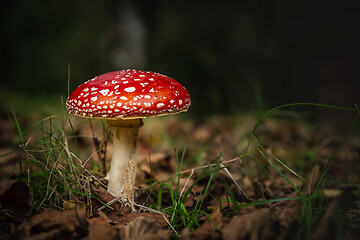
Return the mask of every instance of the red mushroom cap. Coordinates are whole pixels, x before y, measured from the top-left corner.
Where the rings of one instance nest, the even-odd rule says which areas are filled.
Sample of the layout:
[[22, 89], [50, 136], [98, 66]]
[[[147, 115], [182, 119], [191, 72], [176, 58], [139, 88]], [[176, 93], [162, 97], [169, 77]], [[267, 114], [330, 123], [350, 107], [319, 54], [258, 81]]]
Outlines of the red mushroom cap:
[[70, 113], [81, 116], [92, 118], [100, 118], [115, 119], [120, 118], [124, 119], [141, 118], [152, 116], [164, 115], [187, 111], [191, 103], [190, 97], [188, 91], [179, 83], [173, 79], [161, 74], [147, 71], [127, 70], [119, 71], [106, 73], [96, 77], [82, 84], [71, 94], [66, 103], [66, 106]]

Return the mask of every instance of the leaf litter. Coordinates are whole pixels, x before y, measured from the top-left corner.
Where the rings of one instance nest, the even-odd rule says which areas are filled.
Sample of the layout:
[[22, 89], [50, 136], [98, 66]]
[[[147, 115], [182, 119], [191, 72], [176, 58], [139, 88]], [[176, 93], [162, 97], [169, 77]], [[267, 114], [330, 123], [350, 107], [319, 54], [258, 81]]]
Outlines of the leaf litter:
[[[39, 209], [32, 206], [31, 185], [23, 181], [14, 181], [19, 175], [11, 175], [10, 169], [2, 172], [2, 176], [14, 176], [9, 179], [2, 177], [2, 187], [6, 179], [9, 187], [1, 190], [0, 200], [1, 206], [0, 212], [1, 236], [5, 239], [173, 239], [179, 238], [184, 239], [286, 239], [292, 238], [321, 239], [348, 237], [355, 238], [360, 228], [360, 203], [359, 170], [360, 140], [356, 137], [346, 138], [332, 130], [309, 126], [298, 120], [269, 118], [263, 121], [256, 133], [260, 138], [251, 145], [254, 152], [239, 157], [239, 153], [245, 149], [252, 124], [256, 122], [253, 117], [232, 119], [221, 117], [214, 117], [208, 121], [199, 124], [174, 118], [161, 124], [151, 122], [139, 141], [139, 166], [137, 176], [136, 206], [115, 198], [105, 190], [106, 180], [104, 174], [109, 162], [107, 151], [111, 151], [111, 144], [106, 143], [107, 135], [88, 132], [88, 126], [80, 125], [75, 130], [89, 136], [101, 136], [94, 141], [80, 140], [77, 145], [86, 151], [98, 152], [86, 165], [91, 167], [98, 162], [99, 175], [85, 175], [89, 180], [90, 203], [84, 201], [81, 195], [73, 194], [70, 199], [63, 195], [63, 206], [48, 204]], [[176, 146], [189, 142], [184, 157], [186, 161], [179, 172], [176, 154], [169, 152], [169, 146]], [[1, 164], [14, 164], [13, 158], [2, 158]], [[148, 133], [149, 129], [158, 130], [160, 137]], [[221, 155], [219, 164], [213, 161], [211, 167], [209, 159], [216, 159]], [[173, 194], [178, 191], [178, 199], [173, 199]], [[247, 127], [239, 128], [240, 121]], [[256, 150], [257, 144], [261, 146], [260, 151]], [[166, 211], [175, 207], [175, 212]]]

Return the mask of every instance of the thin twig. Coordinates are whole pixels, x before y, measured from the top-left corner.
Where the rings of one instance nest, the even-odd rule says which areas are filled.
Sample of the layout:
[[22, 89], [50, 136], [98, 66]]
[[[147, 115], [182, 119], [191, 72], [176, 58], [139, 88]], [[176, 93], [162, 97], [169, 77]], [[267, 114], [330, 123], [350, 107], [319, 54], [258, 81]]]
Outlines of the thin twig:
[[235, 184], [239, 189], [244, 196], [248, 199], [250, 198], [247, 196], [247, 195], [238, 184], [236, 181], [225, 166], [221, 163], [220, 164], [220, 165], [222, 168], [229, 176], [233, 181]]
[[[217, 165], [216, 163], [212, 163], [214, 164], [206, 165], [190, 169], [184, 170], [178, 173], [165, 177], [163, 180], [169, 179], [173, 177], [178, 175], [178, 174], [180, 175], [190, 172], [206, 168], [211, 167], [213, 167]], [[242, 159], [242, 157], [238, 157], [227, 161], [221, 162], [224, 164], [230, 163], [236, 161], [238, 161]]]
[[191, 178], [194, 173], [194, 169], [192, 169], [191, 173], [187, 179], [183, 188], [180, 194], [179, 198], [181, 198], [182, 195], [188, 183], [190, 178]]
[[177, 236], [177, 237], [181, 237], [180, 236], [178, 233], [171, 224], [165, 216], [163, 214], [163, 217], [168, 224], [172, 229]]
[[[82, 166], [84, 171], [85, 171], [100, 184], [105, 188], [107, 188], [107, 186], [100, 181], [96, 176], [95, 178], [95, 175], [91, 173], [88, 169], [83, 166]], [[77, 160], [81, 162], [80, 158], [75, 155], [76, 154], [71, 153]]]
[[148, 207], [138, 204], [134, 202], [128, 201], [135, 206], [140, 208], [149, 212], [151, 212], [163, 215], [164, 216], [170, 216], [162, 212]]
[[102, 211], [105, 207], [110, 206], [116, 202], [120, 202], [118, 203], [123, 204], [126, 202], [127, 202], [143, 210], [147, 210], [146, 211], [155, 213], [160, 214], [164, 216], [170, 216], [160, 211], [144, 206], [140, 204], [134, 203], [136, 202], [126, 200], [124, 199], [120, 196], [120, 197], [115, 198], [106, 203], [106, 205], [101, 206], [98, 210]]

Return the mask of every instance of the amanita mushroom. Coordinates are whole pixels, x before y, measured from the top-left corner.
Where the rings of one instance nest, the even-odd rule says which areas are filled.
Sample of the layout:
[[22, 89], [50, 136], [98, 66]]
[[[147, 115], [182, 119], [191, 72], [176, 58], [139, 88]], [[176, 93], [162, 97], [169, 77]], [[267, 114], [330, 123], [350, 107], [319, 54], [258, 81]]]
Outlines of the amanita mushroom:
[[148, 117], [172, 114], [187, 111], [191, 103], [190, 97], [188, 91], [179, 83], [173, 79], [164, 75], [147, 71], [127, 70], [110, 72], [96, 77], [82, 84], [71, 94], [66, 103], [66, 106], [70, 113], [83, 117], [107, 119], [110, 128], [114, 135], [113, 148], [113, 153], [109, 176], [108, 191], [114, 196], [130, 201], [134, 201], [134, 189], [137, 161], [137, 142], [138, 130], [143, 124], [142, 119]]

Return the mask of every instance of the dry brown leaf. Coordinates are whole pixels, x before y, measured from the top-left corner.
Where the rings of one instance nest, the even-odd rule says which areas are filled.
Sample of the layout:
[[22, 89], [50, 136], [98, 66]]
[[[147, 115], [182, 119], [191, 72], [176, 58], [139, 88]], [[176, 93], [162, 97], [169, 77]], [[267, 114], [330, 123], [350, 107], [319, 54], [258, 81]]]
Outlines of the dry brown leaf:
[[[125, 203], [120, 203], [120, 201], [117, 201], [113, 203], [112, 202], [111, 206], [113, 210], [108, 208], [108, 207], [105, 208], [101, 211], [110, 219], [115, 223], [116, 223], [117, 219], [118, 216], [123, 215], [128, 213], [132, 210], [131, 209], [129, 205]], [[110, 193], [100, 186], [98, 186], [90, 185], [91, 189], [91, 191], [94, 195], [95, 196], [103, 202], [105, 203], [109, 203], [111, 201], [115, 199], [115, 197], [110, 194]], [[95, 218], [99, 214], [97, 210], [98, 208], [103, 207], [103, 204], [98, 201], [94, 198], [92, 202], [94, 211], [93, 211]]]
[[16, 232], [16, 227], [23, 223], [23, 219], [19, 218], [19, 216], [13, 212], [5, 209], [0, 209], [0, 239], [10, 239], [10, 236]]
[[88, 223], [86, 219], [86, 213], [85, 209], [81, 209], [77, 211], [72, 210], [62, 211], [58, 211], [54, 209], [47, 209], [40, 214], [33, 216], [29, 221], [25, 223], [22, 229], [18, 234], [17, 239], [23, 239], [30, 236], [37, 239], [64, 239], [84, 237], [87, 236], [88, 232], [87, 227], [88, 227]]
[[260, 180], [259, 178], [256, 178], [252, 180], [252, 185], [254, 189], [254, 199], [257, 200], [261, 199], [265, 199], [265, 190], [264, 185]]
[[117, 223], [120, 225], [129, 223], [140, 217], [143, 217], [155, 220], [158, 225], [158, 227], [163, 228], [168, 226], [168, 224], [163, 215], [149, 212], [144, 212], [146, 213], [133, 213], [127, 214], [118, 218]]
[[278, 217], [280, 224], [285, 230], [289, 230], [291, 226], [290, 226], [292, 222], [296, 219], [299, 213], [299, 208], [298, 204], [296, 203], [298, 205], [288, 207], [279, 207], [275, 208], [275, 213]]
[[83, 201], [71, 200], [64, 200], [63, 203], [63, 209], [66, 210], [71, 210], [83, 208], [86, 209], [87, 207], [86, 203], [82, 202]]
[[249, 177], [248, 176], [244, 176], [241, 180], [242, 181], [241, 183], [243, 187], [242, 187], [244, 191], [244, 192], [249, 193], [250, 193], [254, 192], [253, 183], [252, 185], [253, 180]]
[[219, 235], [219, 232], [217, 230], [221, 229], [224, 223], [224, 219], [222, 215], [219, 211], [217, 211], [210, 215], [212, 220], [208, 219], [199, 227], [192, 234], [190, 239], [199, 240], [204, 239], [215, 236], [215, 235]]
[[[347, 187], [343, 187], [341, 194], [334, 198], [323, 213], [316, 223], [312, 237], [312, 239], [318, 240], [323, 239], [331, 239], [334, 235], [334, 231], [332, 228], [341, 221], [352, 223], [346, 226], [345, 230], [347, 239], [359, 239], [360, 207], [358, 203], [360, 201], [360, 187], [349, 186]], [[349, 201], [352, 198], [354, 202]], [[356, 201], [357, 203], [353, 203]]]
[[110, 224], [110, 223], [114, 223], [114, 221], [108, 217], [105, 213], [102, 212], [102, 210], [97, 210], [97, 214], [106, 222]]
[[342, 192], [341, 190], [337, 189], [323, 189], [321, 190], [324, 197], [325, 197], [331, 198], [339, 196]]
[[161, 230], [158, 224], [155, 220], [145, 217], [139, 217], [126, 225], [117, 225], [116, 227], [118, 228], [119, 232], [119, 236], [121, 240], [136, 240], [140, 239], [145, 240], [152, 240], [157, 239], [162, 240], [166, 240], [170, 238], [170, 232], [167, 230]]
[[319, 164], [315, 164], [312, 170], [308, 176], [306, 178], [305, 186], [304, 190], [304, 194], [309, 195], [312, 193], [316, 185], [320, 179], [321, 177], [320, 165]]
[[191, 233], [190, 229], [186, 228], [182, 230], [180, 237], [181, 240], [190, 240], [191, 234]]
[[232, 218], [229, 224], [224, 227], [221, 231], [222, 235], [223, 235], [223, 239], [229, 240], [252, 239], [250, 240], [267, 239], [274, 239], [277, 233], [273, 222], [270, 213], [269, 209], [261, 209], [245, 215], [237, 216]]
[[[6, 189], [13, 183], [14, 183], [16, 178], [20, 178], [20, 177], [24, 172], [25, 168], [24, 167], [20, 168], [19, 163], [20, 162], [24, 160], [24, 155], [23, 153], [18, 151], [14, 152], [14, 149], [10, 148], [3, 148], [1, 144], [1, 138], [3, 137], [1, 134], [1, 117], [0, 119], [0, 173], [0, 194]], [[8, 177], [11, 176], [11, 178]]]
[[32, 205], [30, 199], [30, 192], [29, 188], [27, 184], [21, 181], [16, 181], [18, 182], [13, 183], [5, 192], [1, 194], [0, 198], [0, 202], [2, 207], [11, 211], [17, 214], [19, 217], [23, 218], [31, 213], [32, 209]]
[[206, 125], [202, 125], [194, 129], [192, 136], [193, 136], [193, 141], [200, 142], [200, 143], [204, 143], [210, 140], [210, 139], [213, 135], [213, 133], [211, 133], [211, 130], [213, 130]]
[[89, 224], [89, 233], [87, 237], [83, 240], [99, 240], [97, 239], [105, 240], [109, 240], [116, 239], [117, 235], [118, 234], [116, 229], [114, 228], [104, 220], [101, 218], [93, 218], [88, 220]]
[[186, 198], [184, 202], [185, 203], [183, 203], [186, 208], [190, 208], [194, 206], [195, 203], [193, 194], [191, 192]]

